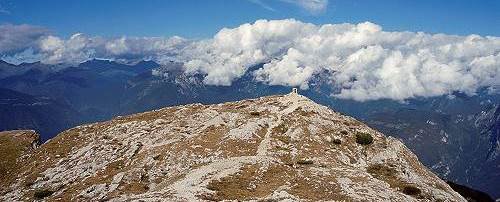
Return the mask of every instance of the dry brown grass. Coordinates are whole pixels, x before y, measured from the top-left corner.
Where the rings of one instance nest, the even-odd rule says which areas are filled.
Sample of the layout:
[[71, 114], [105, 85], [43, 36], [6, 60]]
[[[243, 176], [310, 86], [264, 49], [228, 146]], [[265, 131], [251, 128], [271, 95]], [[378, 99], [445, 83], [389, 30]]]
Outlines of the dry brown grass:
[[283, 134], [288, 131], [288, 128], [286, 124], [284, 123], [282, 123], [272, 129], [272, 132], [275, 134]]
[[38, 135], [31, 131], [8, 131], [6, 132], [0, 132], [0, 194], [1, 194], [7, 191], [7, 185], [11, 183], [16, 177], [20, 170], [19, 170], [23, 165], [21, 157], [33, 151], [32, 143], [38, 141]]
[[141, 194], [146, 192], [150, 189], [149, 188], [146, 184], [140, 182], [134, 181], [133, 182], [127, 183], [123, 185], [119, 188], [120, 192], [123, 192], [129, 194]]
[[17, 162], [17, 158], [20, 157], [23, 152], [22, 148], [17, 141], [13, 140], [14, 139], [6, 135], [0, 135], [0, 184], [4, 184], [2, 183], [11, 180], [7, 178], [10, 178], [16, 171], [19, 166], [16, 162]]
[[367, 168], [367, 172], [371, 174], [372, 176], [389, 184], [391, 188], [397, 189], [399, 191], [403, 192], [404, 194], [412, 196], [416, 198], [423, 198], [422, 191], [416, 186], [418, 185], [411, 184], [403, 181], [397, 177], [397, 170], [393, 168], [386, 165], [380, 164], [374, 164], [376, 165], [371, 165]]
[[[239, 173], [221, 179], [217, 181], [212, 181], [206, 188], [217, 192], [213, 195], [208, 197], [216, 201], [223, 200], [248, 200], [258, 198], [262, 198], [272, 193], [272, 191], [283, 185], [290, 176], [290, 172], [288, 167], [273, 165], [264, 171], [260, 170], [260, 166], [256, 165], [250, 165], [243, 167]], [[254, 183], [257, 186], [253, 186]]]
[[297, 107], [299, 108], [296, 108], [294, 113], [298, 113], [300, 116], [309, 117], [317, 113], [310, 111], [304, 111], [301, 107]]
[[[312, 201], [349, 201], [349, 198], [343, 194], [341, 188], [336, 184], [330, 184], [324, 182], [329, 182], [336, 181], [335, 175], [313, 175], [308, 168], [300, 171], [300, 174], [295, 172], [290, 180], [288, 180], [292, 182], [291, 186], [291, 190], [288, 192], [291, 194], [298, 197], [303, 200]], [[308, 176], [307, 180], [302, 176]]]

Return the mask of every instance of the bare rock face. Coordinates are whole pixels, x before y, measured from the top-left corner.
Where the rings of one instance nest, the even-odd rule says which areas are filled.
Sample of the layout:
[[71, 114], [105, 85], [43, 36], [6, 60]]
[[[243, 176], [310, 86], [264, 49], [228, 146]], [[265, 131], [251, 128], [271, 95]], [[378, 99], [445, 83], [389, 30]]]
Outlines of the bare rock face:
[[168, 108], [114, 119], [110, 121], [80, 126], [64, 132], [40, 147], [26, 158], [21, 158], [23, 169], [16, 176], [17, 180], [2, 185], [0, 201], [18, 201], [40, 199], [51, 201], [96, 201], [101, 200], [120, 201], [141, 200], [148, 201], [185, 201], [230, 200], [258, 201], [262, 200], [315, 201], [319, 200], [356, 201], [466, 201], [420, 163], [417, 158], [399, 141], [384, 135], [349, 117], [339, 114], [300, 95], [293, 93], [288, 95], [264, 97], [258, 99], [212, 105], [197, 104]]

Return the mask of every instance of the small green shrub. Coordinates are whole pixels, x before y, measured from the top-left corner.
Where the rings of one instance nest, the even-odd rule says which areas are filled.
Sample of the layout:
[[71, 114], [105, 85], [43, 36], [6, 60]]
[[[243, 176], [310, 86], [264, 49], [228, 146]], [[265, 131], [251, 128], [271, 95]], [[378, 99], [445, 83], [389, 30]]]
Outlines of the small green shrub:
[[254, 116], [258, 116], [261, 114], [259, 113], [261, 112], [254, 111], [250, 112], [250, 115]]
[[359, 144], [364, 145], [368, 145], [373, 143], [373, 138], [371, 134], [362, 132], [358, 132], [356, 135], [356, 142]]
[[338, 145], [339, 144], [341, 144], [341, 140], [336, 138], [332, 140], [332, 144], [333, 143]]
[[50, 196], [55, 192], [48, 189], [39, 189], [41, 190], [36, 190], [34, 194], [34, 198], [37, 199], [43, 199]]
[[298, 159], [297, 164], [304, 165], [310, 165], [314, 163], [313, 160], [299, 160]]
[[343, 135], [347, 135], [349, 133], [345, 130], [343, 130], [339, 132]]
[[413, 185], [405, 185], [403, 188], [402, 192], [405, 194], [414, 196], [417, 195], [421, 194], [421, 190], [417, 187]]

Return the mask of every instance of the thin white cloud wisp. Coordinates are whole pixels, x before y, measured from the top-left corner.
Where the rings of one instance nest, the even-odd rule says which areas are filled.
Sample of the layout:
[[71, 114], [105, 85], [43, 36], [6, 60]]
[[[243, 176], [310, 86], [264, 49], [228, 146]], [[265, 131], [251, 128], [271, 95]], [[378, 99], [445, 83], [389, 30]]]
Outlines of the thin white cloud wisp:
[[[327, 10], [328, 2], [330, 1], [326, 0], [274, 0], [277, 1], [292, 4], [306, 11], [310, 14], [315, 15], [323, 13]], [[247, 0], [249, 1], [260, 6], [265, 9], [271, 11], [277, 11], [275, 8], [269, 5], [269, 1], [265, 2], [264, 0]]]

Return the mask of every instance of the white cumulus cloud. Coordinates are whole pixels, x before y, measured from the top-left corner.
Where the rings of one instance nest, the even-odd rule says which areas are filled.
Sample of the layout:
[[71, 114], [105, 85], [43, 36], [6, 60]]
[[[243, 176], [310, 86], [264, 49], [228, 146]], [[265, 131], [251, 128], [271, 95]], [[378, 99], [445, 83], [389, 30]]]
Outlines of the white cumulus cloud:
[[318, 74], [328, 74], [331, 85], [340, 90], [332, 96], [363, 101], [386, 98], [400, 100], [416, 97], [427, 97], [448, 94], [454, 91], [460, 91], [473, 95], [479, 88], [500, 85], [500, 37], [485, 37], [476, 35], [462, 36], [408, 32], [386, 32], [378, 25], [368, 22], [356, 24], [327, 24], [319, 26], [291, 19], [273, 21], [259, 20], [252, 24], [245, 24], [233, 29], [224, 29], [215, 35], [213, 39], [196, 42], [183, 51], [182, 55], [186, 61], [184, 66], [187, 72], [205, 74], [205, 83], [215, 85], [227, 85], [244, 74], [249, 67], [262, 63], [263, 67], [254, 73], [257, 80], [266, 83], [276, 85], [298, 86], [306, 90], [309, 86], [309, 81]]

